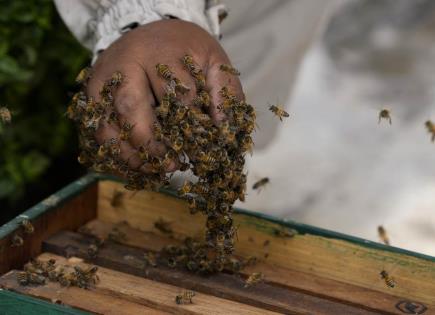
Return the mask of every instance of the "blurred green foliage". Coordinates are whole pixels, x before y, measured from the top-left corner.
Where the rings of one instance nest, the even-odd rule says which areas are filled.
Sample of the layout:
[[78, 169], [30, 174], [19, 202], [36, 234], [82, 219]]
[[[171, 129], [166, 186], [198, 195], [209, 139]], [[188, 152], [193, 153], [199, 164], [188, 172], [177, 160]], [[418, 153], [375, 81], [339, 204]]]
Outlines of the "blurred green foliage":
[[22, 200], [33, 199], [26, 196], [37, 190], [35, 198], [40, 199], [51, 193], [65, 183], [65, 178], [77, 177], [80, 170], [76, 165], [75, 158], [77, 153], [76, 138], [72, 124], [64, 116], [69, 97], [68, 92], [74, 90], [74, 80], [77, 73], [90, 59], [90, 53], [79, 44], [63, 24], [51, 0], [16, 0], [10, 1], [0, 0], [0, 106], [8, 107], [13, 115], [11, 124], [0, 127], [0, 205], [16, 212], [21, 205], [30, 206]]

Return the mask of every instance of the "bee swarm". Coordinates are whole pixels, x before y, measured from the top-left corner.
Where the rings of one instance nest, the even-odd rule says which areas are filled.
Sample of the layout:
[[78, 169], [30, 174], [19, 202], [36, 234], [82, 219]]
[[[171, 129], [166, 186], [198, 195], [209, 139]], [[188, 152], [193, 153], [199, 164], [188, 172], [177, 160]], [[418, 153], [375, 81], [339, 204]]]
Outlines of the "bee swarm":
[[[82, 150], [79, 156], [79, 162], [88, 166], [98, 172], [108, 172], [120, 174], [127, 179], [126, 189], [133, 190], [149, 189], [156, 190], [163, 186], [169, 185], [169, 176], [166, 171], [170, 163], [176, 161], [182, 171], [191, 170], [198, 179], [197, 182], [186, 181], [179, 191], [180, 196], [187, 199], [192, 214], [200, 212], [207, 216], [205, 242], [202, 248], [204, 253], [203, 260], [208, 272], [221, 271], [233, 252], [236, 229], [233, 224], [233, 204], [237, 199], [244, 200], [246, 181], [246, 176], [243, 171], [245, 161], [244, 155], [252, 150], [253, 144], [251, 134], [255, 126], [255, 113], [253, 107], [237, 97], [224, 85], [219, 93], [223, 101], [219, 106], [226, 118], [219, 126], [215, 125], [208, 114], [210, 103], [210, 96], [205, 88], [205, 77], [202, 71], [194, 62], [191, 56], [185, 55], [180, 61], [195, 80], [197, 95], [190, 104], [183, 104], [177, 97], [178, 92], [183, 94], [190, 90], [174, 74], [167, 65], [157, 64], [156, 69], [162, 79], [167, 82], [165, 93], [159, 105], [156, 109], [157, 119], [152, 128], [156, 140], [166, 145], [168, 151], [164, 157], [152, 156], [144, 145], [136, 148], [138, 157], [150, 169], [147, 174], [132, 168], [124, 161], [120, 159], [120, 142], [128, 140], [134, 127], [128, 121], [121, 122], [114, 107], [112, 92], [124, 81], [121, 72], [115, 72], [110, 80], [106, 82], [100, 92], [101, 100], [97, 102], [82, 91], [75, 94], [66, 114], [78, 125], [80, 145]], [[117, 124], [120, 130], [119, 136], [99, 145], [93, 136], [103, 121], [110, 124]], [[224, 64], [220, 69], [230, 75], [238, 75], [236, 70]], [[79, 82], [85, 86], [90, 71], [80, 75]], [[185, 266], [189, 268], [201, 270], [200, 267]]]

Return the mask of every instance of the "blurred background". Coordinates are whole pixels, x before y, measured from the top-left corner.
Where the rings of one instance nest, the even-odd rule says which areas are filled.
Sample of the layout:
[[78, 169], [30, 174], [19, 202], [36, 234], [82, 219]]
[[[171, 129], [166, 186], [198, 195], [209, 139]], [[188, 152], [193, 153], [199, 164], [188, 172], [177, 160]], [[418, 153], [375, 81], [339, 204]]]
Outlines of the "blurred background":
[[[292, 137], [286, 137], [280, 144], [287, 161], [290, 171], [298, 181], [283, 181], [281, 186], [273, 186], [274, 177], [280, 177], [279, 170], [266, 170], [271, 161], [259, 151], [259, 166], [249, 171], [257, 177], [271, 176], [271, 186], [262, 192], [267, 200], [278, 200], [288, 191], [293, 201], [285, 209], [282, 204], [262, 203], [261, 197], [255, 196], [253, 209], [371, 239], [377, 241], [376, 226], [383, 223], [392, 230], [391, 238], [394, 245], [435, 255], [435, 218], [433, 213], [435, 190], [435, 149], [423, 125], [426, 119], [435, 117], [435, 2], [430, 0], [343, 0], [331, 13], [318, 37], [303, 59], [288, 109], [296, 117], [288, 122]], [[13, 113], [12, 124], [0, 126], [0, 225], [86, 172], [77, 162], [77, 143], [73, 124], [63, 116], [74, 86], [74, 77], [89, 61], [91, 56], [71, 35], [58, 15], [52, 1], [46, 0], [0, 0], [0, 106], [7, 106]], [[392, 110], [393, 125], [377, 129], [377, 113], [384, 106]], [[310, 191], [309, 181], [325, 181], [325, 186], [340, 182], [335, 191]], [[304, 154], [325, 155], [318, 172], [313, 165], [309, 172], [302, 172], [310, 163]], [[378, 133], [375, 137], [363, 137], [374, 130]], [[235, 60], [235, 64], [243, 69], [243, 60]], [[346, 178], [347, 170], [352, 170], [352, 177]], [[329, 170], [325, 175], [320, 171], [322, 167]], [[264, 100], [277, 101], [266, 95]], [[310, 147], [304, 147], [302, 143], [310, 143]], [[363, 190], [371, 193], [358, 194]]]

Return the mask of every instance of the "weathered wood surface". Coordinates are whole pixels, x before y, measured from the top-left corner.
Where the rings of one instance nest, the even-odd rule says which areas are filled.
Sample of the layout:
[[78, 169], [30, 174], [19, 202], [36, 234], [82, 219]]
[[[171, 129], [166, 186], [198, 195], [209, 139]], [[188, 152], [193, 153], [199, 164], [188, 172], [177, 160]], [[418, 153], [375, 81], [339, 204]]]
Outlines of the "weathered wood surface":
[[[146, 266], [143, 257], [144, 250], [107, 241], [100, 249], [96, 258], [90, 260], [97, 265], [158, 281], [194, 290], [200, 292], [275, 312], [286, 314], [369, 314], [378, 313], [309, 294], [292, 290], [286, 287], [269, 283], [260, 283], [248, 289], [244, 288], [244, 279], [239, 276], [223, 273], [205, 277], [180, 270], [169, 268], [165, 266], [151, 267]], [[44, 250], [66, 256], [76, 256], [81, 258], [88, 259], [87, 251], [88, 245], [94, 241], [88, 236], [66, 231], [53, 236], [44, 242]]]
[[[404, 314], [395, 305], [404, 299], [394, 295], [394, 290], [389, 294], [322, 277], [314, 276], [305, 272], [297, 271], [275, 265], [269, 263], [267, 259], [263, 259], [254, 266], [249, 266], [240, 273], [246, 277], [253, 272], [257, 271], [261, 271], [265, 274], [268, 282], [287, 287], [290, 289], [333, 300], [340, 301], [341, 303], [353, 305], [375, 311], [397, 314]], [[106, 223], [99, 220], [92, 220], [86, 224], [82, 230], [88, 234], [99, 238], [106, 239], [111, 231], [115, 228], [124, 233], [126, 237], [122, 242], [123, 244], [142, 249], [146, 251], [159, 251], [166, 245], [182, 243], [178, 240], [162, 235], [156, 234], [156, 231], [150, 232], [144, 232], [133, 228], [124, 221], [118, 224]], [[268, 248], [270, 244], [265, 247], [264, 243], [257, 246]], [[255, 244], [256, 240], [253, 239], [252, 243]]]
[[[401, 300], [408, 300], [426, 304], [431, 311], [435, 302], [435, 262], [398, 253], [376, 249], [342, 240], [307, 234], [299, 234], [290, 239], [278, 238], [274, 232], [279, 229], [280, 225], [247, 215], [237, 214], [235, 218], [235, 225], [239, 226], [236, 247], [236, 254], [246, 257], [250, 255], [261, 257], [268, 253], [267, 263], [272, 265], [322, 278], [346, 283], [363, 289], [374, 290], [399, 297], [398, 304]], [[98, 217], [102, 221], [110, 223], [118, 223], [125, 221], [132, 227], [146, 232], [155, 231], [153, 223], [161, 217], [170, 222], [177, 238], [186, 236], [197, 237], [202, 237], [204, 230], [204, 218], [201, 214], [191, 215], [184, 201], [165, 194], [144, 191], [133, 194], [126, 192], [118, 205], [112, 207], [111, 202], [114, 190], [124, 191], [122, 185], [116, 182], [102, 181], [99, 186]], [[389, 288], [379, 276], [379, 272], [385, 268], [395, 279], [398, 285], [393, 289]], [[354, 292], [348, 292], [348, 300], [353, 301]], [[270, 245], [266, 247], [262, 246], [266, 240], [270, 240]], [[340, 293], [340, 299], [346, 295], [346, 289]], [[392, 311], [396, 306], [392, 306], [388, 309]], [[369, 295], [367, 299], [373, 298]]]
[[[80, 194], [57, 208], [51, 209], [32, 221], [34, 228], [34, 232], [29, 235], [24, 234], [22, 228], [18, 227], [16, 231], [0, 240], [0, 275], [12, 269], [18, 269], [32, 257], [37, 256], [41, 251], [41, 246], [42, 240], [59, 231], [65, 229], [74, 230], [96, 217], [97, 195], [98, 193], [97, 184], [93, 184]], [[55, 206], [63, 201], [55, 195], [53, 195], [41, 202], [48, 207]], [[17, 247], [11, 247], [11, 239], [16, 232], [24, 238], [24, 245]]]

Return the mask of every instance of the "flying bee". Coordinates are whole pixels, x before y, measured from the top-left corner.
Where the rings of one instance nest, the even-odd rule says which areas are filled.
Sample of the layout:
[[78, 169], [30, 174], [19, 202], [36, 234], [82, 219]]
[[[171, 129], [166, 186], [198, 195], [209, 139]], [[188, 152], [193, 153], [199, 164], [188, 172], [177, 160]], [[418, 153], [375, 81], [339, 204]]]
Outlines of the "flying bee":
[[170, 69], [168, 65], [158, 63], [156, 66], [156, 69], [159, 75], [161, 75], [164, 79], [168, 81], [173, 79], [174, 76]]
[[180, 189], [179, 188], [178, 194], [181, 196], [185, 195], [192, 192], [193, 186], [192, 182], [187, 181], [186, 180]]
[[158, 220], [154, 222], [154, 227], [164, 234], [168, 234], [172, 235], [173, 233], [173, 231], [171, 227], [170, 228], [171, 223], [161, 218], [158, 219]]
[[240, 72], [236, 69], [230, 65], [226, 64], [221, 64], [219, 68], [220, 70], [220, 71], [228, 73], [234, 75], [239, 76], [240, 74]]
[[283, 109], [278, 105], [270, 105], [269, 108], [269, 110], [277, 116], [280, 120], [281, 121], [283, 121], [283, 118], [289, 117], [289, 114]]
[[390, 243], [389, 238], [385, 229], [381, 224], [379, 227], [378, 225], [378, 233], [379, 237], [384, 244], [386, 245], [390, 245]]
[[193, 103], [193, 105], [200, 107], [202, 106], [205, 107], [209, 107], [211, 102], [209, 93], [204, 90], [203, 90], [198, 93], [198, 95], [194, 98]]
[[254, 272], [246, 279], [244, 287], [246, 288], [251, 287], [251, 286], [260, 282], [263, 281], [264, 277], [264, 275], [260, 272]]
[[193, 302], [192, 300], [195, 295], [195, 292], [190, 290], [185, 290], [183, 291], [175, 297], [175, 300], [176, 304], [192, 304]]
[[269, 178], [267, 177], [265, 177], [261, 179], [255, 183], [254, 184], [252, 187], [255, 191], [257, 188], [259, 192], [264, 186], [270, 182]]
[[387, 271], [383, 270], [380, 273], [381, 278], [383, 279], [385, 283], [388, 287], [393, 288], [396, 286], [396, 283], [394, 279], [389, 275]]
[[11, 241], [11, 247], [19, 247], [23, 245], [24, 243], [24, 241], [22, 237], [17, 234], [14, 234]]
[[425, 127], [426, 125], [427, 130], [431, 135], [431, 141], [434, 142], [435, 140], [435, 123], [434, 125], [432, 121], [431, 121], [429, 120], [425, 122]]
[[383, 109], [379, 112], [378, 119], [378, 124], [380, 123], [382, 119], [388, 120], [390, 125], [392, 124], [391, 113], [389, 109]]
[[23, 227], [24, 233], [28, 234], [32, 234], [34, 231], [34, 227], [30, 221], [31, 220], [25, 219], [21, 222], [21, 226]]
[[87, 67], [84, 67], [79, 73], [75, 79], [76, 83], [78, 84], [82, 84], [89, 79], [91, 71], [91, 68]]
[[111, 78], [110, 81], [110, 85], [113, 86], [117, 86], [121, 84], [123, 80], [123, 76], [121, 72], [119, 71], [117, 71], [113, 73]]
[[10, 110], [6, 107], [0, 107], [0, 120], [4, 123], [9, 123], [11, 122], [12, 116]]
[[133, 127], [134, 126], [127, 122], [123, 122], [125, 123], [122, 126], [121, 131], [119, 137], [121, 140], [126, 141], [131, 137], [131, 134]]

